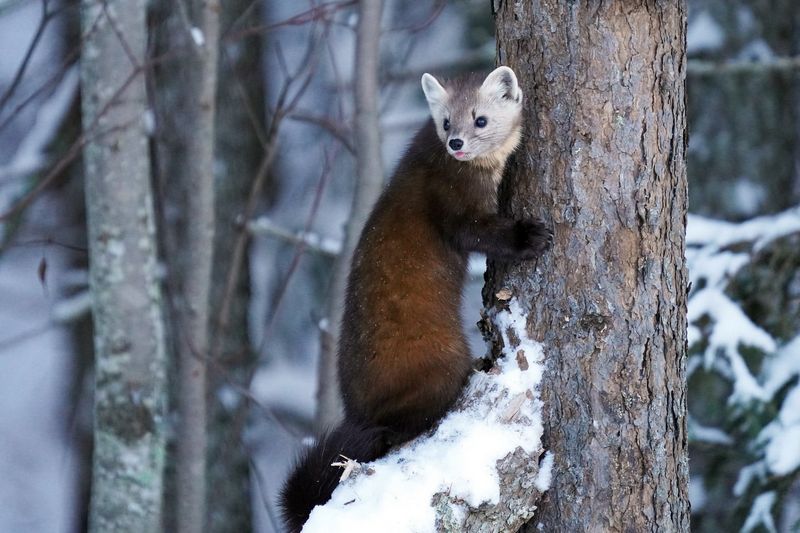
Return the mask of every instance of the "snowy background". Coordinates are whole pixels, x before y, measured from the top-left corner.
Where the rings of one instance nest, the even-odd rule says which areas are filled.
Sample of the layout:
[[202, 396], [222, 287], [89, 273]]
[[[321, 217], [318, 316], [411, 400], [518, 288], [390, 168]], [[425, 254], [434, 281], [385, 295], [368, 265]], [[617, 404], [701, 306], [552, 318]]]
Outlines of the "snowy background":
[[[695, 74], [689, 75], [689, 156], [690, 210], [687, 257], [692, 285], [689, 302], [691, 491], [694, 530], [792, 531], [800, 522], [800, 171], [800, 70], [769, 67], [800, 52], [800, 11], [791, 0], [768, 2], [689, 0], [688, 52]], [[91, 343], [87, 342], [86, 253], [79, 247], [83, 230], [79, 164], [72, 164], [18, 217], [1, 222], [0, 234], [0, 473], [0, 532], [69, 532], [82, 530], [88, 422], [85, 382], [90, 377]], [[73, 60], [77, 11], [72, 4], [48, 21], [29, 58], [25, 59], [41, 21], [42, 5], [39, 1], [0, 0], [0, 212], [24, 195], [64, 152], [64, 139], [77, 129], [77, 70], [62, 67]], [[263, 362], [253, 379], [251, 390], [263, 405], [309, 425], [314, 411], [315, 369], [330, 257], [310, 251], [289, 280], [274, 317], [275, 298], [285, 281], [295, 244], [271, 235], [255, 239], [251, 257], [250, 337]], [[409, 40], [402, 32], [387, 32], [381, 51], [388, 70], [405, 74], [384, 89], [382, 104], [384, 167], [391, 170], [411, 133], [428, 115], [417, 84], [420, 72], [457, 65], [468, 57], [472, 66], [490, 66], [495, 59], [488, 1], [451, 1], [429, 25]], [[281, 132], [281, 151], [274, 170], [279, 185], [266, 215], [273, 225], [295, 232], [304, 226], [319, 175], [319, 158], [313, 157], [334, 141], [306, 123], [289, 122]], [[257, 412], [247, 430], [258, 472], [253, 504], [261, 531], [274, 530], [265, 502], [271, 502], [304, 431], [291, 431]], [[319, 72], [300, 106], [324, 114], [342, 108], [346, 116], [352, 111], [347, 94], [329, 90], [352, 76], [353, 32], [343, 29], [331, 35], [331, 62]], [[352, 162], [340, 157], [312, 228], [315, 234], [337, 246], [350, 203]], [[443, 462], [435, 445], [419, 444], [381, 460], [413, 475], [415, 460]], [[300, 59], [308, 31], [301, 25], [270, 34], [265, 49], [279, 42], [289, 64]], [[406, 19], [425, 20], [429, 4], [397, 0], [386, 3], [384, 27], [395, 27]], [[467, 289], [466, 321], [478, 356], [484, 352], [476, 327], [482, 280], [478, 273]], [[486, 452], [483, 436], [466, 431], [474, 422], [453, 416], [438, 432], [460, 434]], [[265, 2], [266, 23], [283, 20], [302, 9], [293, 2]], [[485, 479], [461, 492], [467, 501], [493, 498], [491, 472]], [[315, 512], [309, 525], [330, 520], [340, 502], [351, 500], [343, 490], [325, 513]], [[703, 70], [706, 66], [729, 61], [752, 64], [732, 71]], [[445, 458], [456, 473], [469, 458], [467, 446], [464, 455]], [[379, 491], [370, 487], [365, 505], [380, 508]], [[338, 14], [342, 27], [354, 24], [352, 10]], [[274, 55], [264, 54], [267, 72], [278, 69]], [[534, 389], [538, 378], [533, 367], [524, 386]], [[278, 81], [268, 76], [267, 92], [274, 95]], [[436, 485], [440, 480], [417, 476], [418, 484]], [[529, 361], [535, 362], [539, 347], [530, 346]], [[530, 445], [538, 439], [526, 434], [521, 441]], [[404, 520], [424, 520], [410, 513]], [[14, 81], [21, 64], [25, 74]]]

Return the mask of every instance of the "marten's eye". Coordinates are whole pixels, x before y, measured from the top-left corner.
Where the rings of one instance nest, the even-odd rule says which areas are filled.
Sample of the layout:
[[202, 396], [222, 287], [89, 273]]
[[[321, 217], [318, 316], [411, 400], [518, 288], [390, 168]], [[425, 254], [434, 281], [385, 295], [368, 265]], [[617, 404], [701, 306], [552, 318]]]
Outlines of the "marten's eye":
[[450, 128], [450, 123], [449, 119], [444, 119], [443, 123], [443, 127], [444, 131], [448, 131]]
[[475, 119], [475, 126], [479, 128], [484, 128], [487, 124], [487, 118], [483, 116], [481, 116]]

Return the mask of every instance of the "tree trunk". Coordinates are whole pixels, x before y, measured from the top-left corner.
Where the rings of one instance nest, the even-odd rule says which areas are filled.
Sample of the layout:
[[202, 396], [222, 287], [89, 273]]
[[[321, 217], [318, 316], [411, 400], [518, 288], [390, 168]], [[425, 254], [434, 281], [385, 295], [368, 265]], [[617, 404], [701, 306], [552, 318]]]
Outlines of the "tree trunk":
[[378, 73], [380, 54], [380, 24], [384, 0], [362, 0], [359, 4], [359, 12], [354, 76], [355, 92], [355, 135], [357, 176], [352, 208], [346, 228], [343, 249], [335, 261], [328, 302], [328, 328], [323, 331], [320, 356], [316, 422], [318, 428], [330, 427], [340, 419], [343, 411], [338, 383], [336, 351], [338, 344], [338, 332], [343, 315], [346, 286], [352, 255], [369, 214], [383, 187], [383, 172], [381, 152], [379, 114], [379, 90]]
[[155, 56], [161, 59], [156, 65], [153, 92], [157, 121], [156, 153], [164, 254], [168, 272], [170, 341], [177, 360], [171, 392], [178, 411], [178, 425], [168, 463], [167, 529], [188, 532], [203, 531], [206, 524], [206, 498], [207, 404], [206, 363], [209, 356], [209, 308], [215, 220], [214, 191], [214, 131], [219, 14], [219, 2], [215, 0], [194, 0], [190, 2], [152, 2], [152, 15]]
[[[212, 315], [212, 357], [216, 358], [209, 376], [210, 395], [208, 465], [208, 531], [215, 533], [252, 531], [252, 516], [250, 482], [250, 459], [243, 438], [249, 403], [236, 392], [232, 394], [228, 380], [247, 388], [257, 363], [248, 332], [248, 308], [250, 300], [249, 264], [246, 260], [240, 264], [224, 327], [218, 321], [218, 307], [223, 299], [239, 233], [243, 230], [240, 219], [245, 209], [252, 182], [258, 171], [263, 154], [261, 139], [265, 134], [265, 106], [261, 34], [256, 34], [245, 39], [223, 44], [219, 64], [220, 79], [230, 80], [219, 88], [217, 121], [216, 212], [215, 255], [211, 301], [216, 303]], [[222, 4], [221, 29], [229, 35], [246, 26], [262, 24], [261, 5], [250, 0], [230, 0]], [[271, 197], [274, 186], [271, 182], [266, 185], [266, 195]], [[250, 256], [248, 243], [245, 257]]]
[[530, 306], [529, 329], [532, 337], [544, 344], [548, 366], [542, 384], [546, 449], [554, 453], [553, 481], [529, 527], [529, 531], [689, 531], [687, 442], [685, 422], [686, 276], [684, 254], [687, 185], [685, 169], [685, 2], [660, 0], [617, 2], [493, 2], [497, 18], [498, 60], [517, 71], [527, 102], [525, 122], [528, 135], [510, 165], [501, 192], [501, 211], [516, 217], [538, 216], [552, 223], [556, 237], [552, 251], [536, 263], [490, 265], [483, 299], [487, 308], [500, 305], [495, 294], [506, 287]]
[[90, 256], [90, 280], [93, 302], [96, 365], [94, 449], [90, 531], [160, 531], [164, 448], [165, 347], [157, 264], [147, 136], [143, 119], [147, 111], [144, 77], [138, 66], [143, 65], [146, 41], [145, 0], [83, 0], [82, 24], [85, 37], [81, 65], [84, 134], [91, 139], [85, 150], [86, 197]]
[[186, 215], [185, 238], [180, 247], [181, 269], [180, 315], [177, 329], [179, 353], [178, 364], [178, 395], [179, 425], [177, 437], [176, 468], [177, 526], [180, 533], [197, 533], [206, 529], [206, 459], [207, 443], [206, 374], [208, 350], [209, 305], [214, 243], [215, 208], [214, 201], [214, 130], [220, 5], [216, 0], [195, 0], [189, 4], [184, 31], [189, 32], [193, 41], [185, 58], [185, 82], [183, 96], [187, 101], [186, 112], [182, 119], [182, 129], [185, 136], [187, 159], [183, 161], [179, 172], [170, 178], [177, 180], [184, 190]]

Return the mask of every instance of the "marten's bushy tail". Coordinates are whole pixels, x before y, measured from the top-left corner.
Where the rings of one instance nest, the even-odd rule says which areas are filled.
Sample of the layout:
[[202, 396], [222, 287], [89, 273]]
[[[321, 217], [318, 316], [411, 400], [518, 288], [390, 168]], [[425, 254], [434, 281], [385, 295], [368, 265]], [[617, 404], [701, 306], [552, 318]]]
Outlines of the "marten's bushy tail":
[[340, 455], [362, 462], [372, 461], [384, 455], [388, 450], [386, 431], [380, 428], [364, 426], [345, 420], [340, 426], [320, 437], [315, 444], [303, 451], [281, 492], [280, 501], [283, 518], [290, 533], [300, 532], [312, 509], [327, 502], [338, 483], [342, 471], [341, 467], [332, 467], [331, 464], [341, 460]]

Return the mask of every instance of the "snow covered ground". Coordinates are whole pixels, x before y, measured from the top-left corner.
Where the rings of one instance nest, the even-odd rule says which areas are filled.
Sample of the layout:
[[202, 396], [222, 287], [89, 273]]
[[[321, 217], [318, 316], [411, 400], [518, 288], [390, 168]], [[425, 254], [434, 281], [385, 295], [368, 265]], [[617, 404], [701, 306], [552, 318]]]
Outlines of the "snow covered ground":
[[[51, 325], [50, 317], [53, 301], [38, 280], [37, 269], [43, 251], [34, 247], [9, 251], [0, 262], [0, 412], [0, 515], [0, 531], [11, 533], [63, 533], [74, 531], [76, 500], [76, 465], [71, 440], [71, 405], [67, 397], [72, 365], [67, 348], [68, 340], [63, 329]], [[60, 268], [56, 253], [47, 252], [49, 267], [56, 276]]]
[[[76, 459], [72, 445], [71, 407], [68, 395], [73, 365], [68, 337], [63, 329], [55, 325], [51, 315], [59, 292], [59, 281], [64, 269], [64, 254], [56, 247], [44, 245], [14, 246], [0, 256], [0, 473], [0, 531], [7, 533], [68, 533], [76, 530]], [[0, 211], [4, 211], [22, 191], [20, 179], [46, 163], [44, 150], [77, 88], [77, 72], [72, 72], [56, 92], [46, 92], [0, 131]], [[4, 94], [33, 36], [41, 14], [40, 2], [4, 4], [0, 26], [0, 94]], [[55, 71], [59, 54], [58, 21], [48, 27], [29, 63], [26, 75], [0, 117], [5, 123], [11, 109]], [[29, 214], [37, 229], [58, 227], [56, 203], [44, 201], [35, 206]], [[42, 238], [42, 233], [22, 232], [17, 242]], [[39, 267], [44, 258], [47, 266], [45, 287], [39, 277]], [[6, 229], [0, 224], [0, 237]]]

